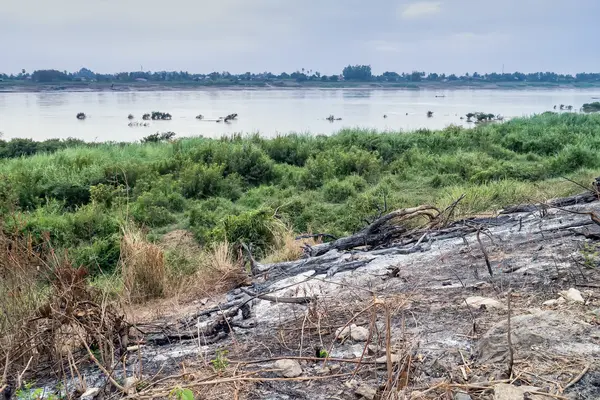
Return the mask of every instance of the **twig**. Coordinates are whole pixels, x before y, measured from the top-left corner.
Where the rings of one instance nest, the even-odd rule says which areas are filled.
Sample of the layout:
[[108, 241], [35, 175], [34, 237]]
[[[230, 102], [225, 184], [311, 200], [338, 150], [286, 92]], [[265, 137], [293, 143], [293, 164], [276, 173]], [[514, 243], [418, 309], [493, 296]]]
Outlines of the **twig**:
[[476, 237], [479, 244], [481, 250], [484, 256], [485, 262], [489, 273], [492, 278], [493, 276], [493, 271], [486, 251], [480, 238], [480, 236], [481, 228], [477, 230], [477, 232]]
[[295, 240], [307, 239], [312, 238], [321, 238], [325, 237], [329, 238], [333, 240], [337, 240], [338, 239], [336, 236], [326, 233], [320, 233], [316, 234], [312, 234], [300, 235], [296, 237], [295, 236]]
[[512, 375], [514, 363], [514, 351], [512, 343], [511, 332], [511, 300], [512, 294], [509, 290], [508, 295], [508, 308], [507, 331], [508, 353], [508, 368], [507, 373], [509, 380]]
[[23, 376], [28, 369], [32, 360], [33, 360], [33, 356], [31, 356], [28, 361], [23, 371], [18, 375], [17, 382], [17, 388], [20, 388], [22, 384], [22, 380]]
[[286, 297], [279, 297], [271, 296], [264, 294], [256, 294], [250, 291], [243, 288], [240, 288], [241, 291], [255, 298], [272, 302], [277, 303], [303, 304], [305, 304], [314, 301], [316, 297], [294, 297], [290, 298]]
[[[254, 360], [230, 360], [231, 363], [238, 363], [247, 365], [252, 364], [266, 363], [284, 359], [299, 360], [310, 361], [314, 361], [319, 362], [324, 360], [324, 358], [312, 357], [280, 356], [282, 357], [273, 357], [264, 359]], [[382, 364], [381, 362], [373, 361], [361, 361], [360, 358], [358, 359], [331, 358], [331, 357], [327, 360], [334, 362], [348, 363], [359, 364], [366, 364], [373, 365]]]
[[591, 364], [588, 364], [582, 371], [582, 372], [573, 379], [563, 388], [563, 392], [569, 388], [573, 386], [581, 380], [589, 370], [591, 366]]
[[126, 389], [116, 381], [103, 365], [100, 363], [93, 353], [84, 339], [78, 331], [77, 333], [80, 339], [87, 351], [90, 358], [96, 365], [105, 375], [110, 382], [120, 391], [125, 394], [128, 393]]
[[386, 355], [387, 377], [387, 389], [391, 390], [392, 386], [393, 374], [393, 367], [391, 357], [391, 316], [388, 303], [384, 304], [386, 323]]
[[561, 400], [569, 400], [568, 398], [563, 396], [551, 394], [552, 393], [548, 393], [536, 391], [528, 391], [527, 393], [534, 395], [538, 395], [545, 396]]

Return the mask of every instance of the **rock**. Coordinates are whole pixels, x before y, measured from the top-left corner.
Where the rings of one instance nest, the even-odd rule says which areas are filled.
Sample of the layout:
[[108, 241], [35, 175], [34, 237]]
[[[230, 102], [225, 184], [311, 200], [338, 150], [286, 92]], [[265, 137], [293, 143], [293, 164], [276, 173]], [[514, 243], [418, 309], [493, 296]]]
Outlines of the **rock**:
[[454, 394], [453, 399], [454, 400], [472, 400], [471, 396], [468, 394], [464, 392], [458, 392]]
[[315, 371], [317, 375], [328, 375], [331, 373], [331, 369], [328, 367], [323, 368], [321, 367], [317, 367]]
[[355, 327], [355, 328], [351, 330], [350, 335], [352, 340], [356, 341], [360, 341], [362, 342], [367, 341], [367, 340], [369, 336], [369, 330], [363, 327]]
[[[548, 310], [533, 310], [528, 314], [516, 315], [511, 318], [511, 337], [514, 351], [521, 358], [527, 358], [532, 362], [540, 358], [537, 349], [542, 348], [547, 352], [553, 352], [575, 356], [582, 356], [586, 354], [596, 354], [600, 353], [600, 347], [588, 340], [582, 340], [582, 338], [588, 338], [593, 328], [584, 324], [577, 323], [573, 316]], [[504, 319], [491, 327], [481, 338], [478, 343], [476, 352], [478, 361], [483, 364], [505, 363], [508, 355], [507, 334], [507, 321]]]
[[[400, 357], [399, 356], [395, 354], [391, 354], [390, 358], [391, 358], [392, 363], [397, 363], [400, 359]], [[387, 356], [383, 356], [376, 359], [376, 363], [387, 363]]]
[[362, 355], [364, 350], [364, 346], [359, 344], [356, 344], [350, 347], [352, 348], [350, 349], [352, 353], [355, 358], [360, 358]]
[[487, 308], [503, 309], [507, 307], [495, 299], [478, 296], [467, 297], [466, 301], [467, 305], [474, 309], [478, 309], [484, 306]]
[[136, 386], [139, 381], [140, 380], [136, 377], [128, 377], [124, 379], [123, 384], [123, 388], [130, 394], [132, 394], [136, 392]]
[[543, 400], [546, 396], [536, 395], [529, 395], [528, 397], [524, 397], [526, 393], [535, 391], [539, 391], [539, 388], [531, 386], [517, 386], [509, 384], [502, 383], [494, 385], [494, 400], [511, 400], [524, 399], [526, 398], [532, 400]]
[[559, 294], [567, 300], [578, 303], [583, 303], [585, 302], [582, 296], [580, 291], [574, 288], [570, 288], [569, 290], [560, 292]]
[[351, 324], [351, 325], [344, 328], [338, 328], [336, 331], [336, 335], [338, 339], [342, 340], [350, 336], [352, 340], [359, 341], [366, 341], [368, 338], [369, 330], [363, 327], [359, 327], [355, 324]]
[[277, 360], [274, 365], [275, 369], [282, 370], [278, 372], [282, 376], [286, 378], [292, 378], [300, 376], [303, 372], [301, 367], [299, 363], [295, 360], [287, 359]]
[[357, 381], [353, 379], [345, 382], [344, 383], [344, 384], [347, 388], [352, 389], [356, 389], [359, 385], [358, 381]]
[[542, 303], [545, 306], [553, 306], [559, 304], [559, 303], [558, 299], [550, 299], [552, 300], [548, 300]]
[[100, 388], [90, 388], [80, 396], [80, 400], [92, 400], [96, 398], [100, 392]]
[[363, 384], [362, 384], [355, 390], [355, 394], [369, 400], [373, 400], [377, 394], [377, 390], [367, 385]]

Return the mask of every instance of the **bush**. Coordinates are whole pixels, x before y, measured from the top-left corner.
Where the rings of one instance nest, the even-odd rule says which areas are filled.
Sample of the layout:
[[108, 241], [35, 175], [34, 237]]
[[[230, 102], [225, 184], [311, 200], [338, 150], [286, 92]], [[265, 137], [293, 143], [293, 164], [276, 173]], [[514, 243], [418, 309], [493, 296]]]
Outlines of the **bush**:
[[356, 193], [356, 189], [354, 185], [350, 182], [346, 180], [341, 181], [337, 180], [329, 180], [323, 187], [323, 194], [326, 201], [336, 203], [340, 203], [346, 201], [349, 197], [353, 197]]
[[225, 197], [234, 200], [241, 196], [243, 184], [239, 175], [235, 173], [225, 176], [225, 167], [222, 165], [210, 164], [212, 165], [196, 164], [187, 167], [181, 174], [181, 183], [183, 195], [188, 198], [203, 199], [216, 196]]
[[257, 257], [263, 257], [271, 247], [276, 246], [278, 242], [283, 236], [285, 230], [285, 226], [273, 216], [273, 210], [262, 209], [244, 212], [236, 216], [229, 216], [225, 217], [213, 233], [218, 241], [226, 241], [232, 244], [237, 244], [244, 243], [248, 245], [252, 245]]

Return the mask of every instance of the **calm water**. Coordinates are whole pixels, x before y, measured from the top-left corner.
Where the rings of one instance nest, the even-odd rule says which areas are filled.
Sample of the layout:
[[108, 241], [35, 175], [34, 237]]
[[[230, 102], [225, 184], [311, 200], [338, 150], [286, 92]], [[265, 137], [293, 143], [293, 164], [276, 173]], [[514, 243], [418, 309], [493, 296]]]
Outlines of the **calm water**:
[[[23, 137], [37, 139], [76, 137], [88, 141], [134, 141], [154, 132], [174, 131], [179, 136], [201, 135], [211, 137], [219, 137], [225, 134], [258, 132], [267, 137], [290, 132], [310, 132], [316, 134], [329, 134], [345, 127], [375, 128], [381, 130], [412, 130], [420, 128], [442, 128], [451, 124], [467, 124], [458, 117], [469, 112], [481, 111], [511, 117], [522, 116], [551, 110], [554, 104], [571, 104], [576, 109], [600, 95], [600, 90], [493, 90], [412, 91], [408, 90], [308, 89], [304, 90], [216, 90], [194, 91], [134, 92], [0, 93], [0, 130], [4, 138]], [[172, 121], [150, 121], [150, 127], [129, 127], [127, 117], [130, 112], [140, 122], [142, 114], [153, 111], [170, 112], [173, 116]], [[238, 120], [228, 124], [196, 120], [194, 116], [201, 114], [211, 120], [231, 113], [239, 113]], [[75, 118], [77, 112], [84, 112], [89, 116], [84, 122]], [[332, 123], [325, 119], [330, 113], [343, 119]], [[433, 118], [426, 118], [428, 109], [434, 112]]]

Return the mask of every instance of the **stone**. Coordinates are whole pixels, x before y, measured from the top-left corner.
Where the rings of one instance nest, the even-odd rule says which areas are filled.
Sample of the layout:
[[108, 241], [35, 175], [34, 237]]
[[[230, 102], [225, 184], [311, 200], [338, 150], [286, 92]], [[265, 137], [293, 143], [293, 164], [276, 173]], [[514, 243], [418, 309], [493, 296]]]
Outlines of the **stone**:
[[497, 300], [490, 298], [483, 297], [479, 296], [474, 296], [466, 298], [466, 302], [469, 307], [476, 309], [478, 309], [484, 306], [489, 309], [489, 308], [502, 309], [506, 308], [506, 306]]
[[566, 300], [578, 303], [584, 303], [585, 301], [582, 296], [580, 291], [574, 288], [570, 288], [569, 290], [560, 292], [560, 295], [566, 299]]
[[[600, 346], [589, 341], [581, 341], [583, 337], [588, 338], [593, 328], [585, 324], [577, 323], [573, 316], [568, 314], [560, 314], [554, 311], [531, 309], [528, 314], [516, 315], [511, 318], [511, 337], [514, 351], [521, 357], [536, 360], [539, 356], [537, 349], [542, 348], [548, 352], [566, 352], [571, 355], [588, 354], [600, 354]], [[505, 363], [508, 355], [507, 332], [507, 320], [503, 319], [491, 327], [480, 339], [477, 345], [476, 354], [478, 362], [485, 364]], [[567, 346], [568, 343], [578, 344]]]
[[351, 380], [344, 382], [344, 384], [347, 388], [352, 389], [356, 389], [359, 385], [359, 384], [357, 380], [351, 379], [353, 380]]
[[80, 396], [80, 400], [92, 400], [96, 398], [100, 392], [100, 388], [90, 388]]
[[300, 365], [296, 360], [286, 359], [277, 360], [274, 365], [275, 369], [282, 370], [278, 372], [282, 377], [289, 378], [293, 378], [302, 375], [302, 369]]
[[124, 379], [123, 384], [123, 388], [130, 394], [134, 394], [136, 391], [136, 386], [139, 381], [140, 380], [136, 377], [128, 377]]
[[468, 393], [462, 392], [456, 392], [453, 397], [453, 400], [472, 400], [472, 398]]
[[355, 359], [356, 358], [360, 358], [362, 355], [364, 350], [364, 346], [359, 344], [352, 345], [350, 349]]
[[351, 325], [344, 328], [338, 328], [336, 331], [336, 335], [338, 339], [342, 340], [350, 336], [351, 339], [357, 341], [366, 341], [368, 338], [369, 330], [363, 327], [359, 327], [355, 324], [351, 324]]
[[558, 299], [550, 299], [552, 300], [548, 300], [542, 303], [545, 306], [553, 306], [559, 304], [559, 303]]
[[362, 384], [355, 390], [355, 394], [369, 400], [373, 400], [377, 394], [377, 390], [367, 385], [363, 384]]
[[351, 330], [350, 335], [352, 340], [357, 341], [363, 342], [368, 340], [369, 334], [369, 330], [363, 327], [355, 327], [355, 328]]
[[317, 367], [315, 370], [316, 374], [319, 375], [328, 375], [331, 373], [331, 369], [328, 367]]
[[[529, 392], [539, 391], [540, 389], [536, 387], [530, 386], [517, 386], [509, 384], [502, 383], [494, 385], [494, 400], [510, 400], [525, 399], [525, 394]], [[543, 400], [547, 396], [535, 395], [529, 395], [526, 399], [534, 400]]]
[[[387, 363], [387, 356], [383, 355], [385, 356], [380, 357], [375, 360], [377, 364], [378, 363]], [[399, 356], [395, 354], [391, 354], [390, 358], [391, 358], [392, 363], [397, 363], [400, 359], [400, 357]]]

